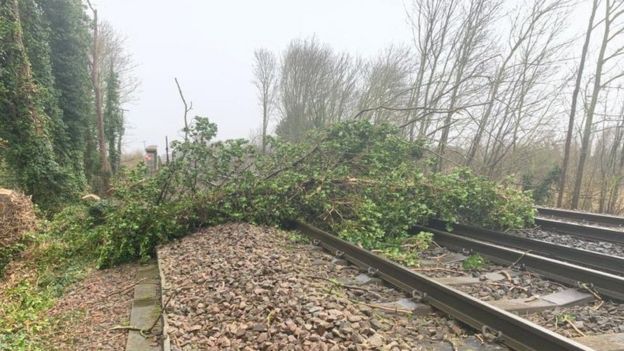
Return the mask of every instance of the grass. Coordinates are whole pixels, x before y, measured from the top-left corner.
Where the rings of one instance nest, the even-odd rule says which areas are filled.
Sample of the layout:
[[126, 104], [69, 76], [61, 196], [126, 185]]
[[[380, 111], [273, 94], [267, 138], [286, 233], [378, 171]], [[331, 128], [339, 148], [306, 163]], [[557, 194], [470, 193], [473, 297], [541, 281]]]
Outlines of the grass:
[[55, 301], [60, 297], [68, 286], [80, 280], [90, 271], [95, 268], [95, 258], [76, 253], [71, 242], [60, 236], [39, 234], [28, 236], [28, 243], [19, 257], [14, 255], [14, 262], [0, 279], [0, 332], [0, 350], [30, 351], [49, 350], [44, 344], [40, 336], [49, 334], [57, 321], [47, 316], [47, 311], [54, 306]]

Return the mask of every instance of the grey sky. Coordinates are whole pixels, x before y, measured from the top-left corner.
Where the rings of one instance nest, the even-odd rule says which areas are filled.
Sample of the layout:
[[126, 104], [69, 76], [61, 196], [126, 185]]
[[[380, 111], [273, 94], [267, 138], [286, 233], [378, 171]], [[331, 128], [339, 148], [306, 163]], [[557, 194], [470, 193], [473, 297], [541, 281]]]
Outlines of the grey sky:
[[335, 49], [365, 56], [373, 55], [390, 44], [408, 43], [412, 38], [405, 19], [403, 0], [316, 0], [312, 1], [290, 0], [241, 0], [231, 1], [179, 0], [175, 1], [155, 0], [98, 0], [97, 4], [101, 18], [110, 22], [117, 31], [127, 38], [126, 47], [137, 65], [136, 74], [142, 84], [136, 93], [135, 102], [127, 106], [127, 123], [126, 150], [142, 149], [143, 143], [159, 145], [162, 151], [166, 134], [171, 139], [180, 136], [183, 109], [173, 79], [178, 76], [187, 99], [193, 102], [193, 114], [205, 115], [219, 125], [219, 139], [247, 137], [260, 126], [260, 111], [252, 82], [253, 49], [264, 47], [280, 53], [291, 39], [315, 36]]

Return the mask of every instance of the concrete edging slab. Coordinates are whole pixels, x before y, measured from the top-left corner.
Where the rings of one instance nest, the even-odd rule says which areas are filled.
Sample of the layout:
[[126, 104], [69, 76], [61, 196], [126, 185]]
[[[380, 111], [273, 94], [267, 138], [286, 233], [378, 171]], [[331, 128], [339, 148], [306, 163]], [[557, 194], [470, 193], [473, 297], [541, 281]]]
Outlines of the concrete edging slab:
[[[155, 261], [138, 268], [136, 278], [140, 283], [136, 284], [134, 291], [134, 295], [130, 318], [130, 327], [148, 330], [158, 320], [151, 334], [156, 335], [162, 329], [161, 314], [161, 295], [159, 269]], [[129, 330], [125, 351], [161, 351], [162, 347], [159, 339], [151, 335], [143, 336], [138, 330]]]
[[[161, 317], [162, 315], [162, 347], [163, 351], [171, 351], [171, 341], [169, 337], [168, 330], [168, 324], [166, 311], [163, 307]], [[164, 295], [164, 291], [169, 288], [166, 283], [164, 273], [162, 269], [160, 257], [159, 253], [157, 251], [157, 263], [159, 274], [161, 287], [160, 292], [161, 296], [160, 298], [161, 304], [165, 304]]]

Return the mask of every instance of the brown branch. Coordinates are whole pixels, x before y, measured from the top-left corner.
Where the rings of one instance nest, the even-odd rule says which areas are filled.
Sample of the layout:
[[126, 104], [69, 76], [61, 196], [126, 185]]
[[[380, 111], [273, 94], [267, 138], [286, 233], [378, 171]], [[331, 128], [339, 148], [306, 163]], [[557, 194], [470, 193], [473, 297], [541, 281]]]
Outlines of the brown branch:
[[320, 141], [319, 144], [318, 144], [307, 153], [297, 160], [293, 162], [289, 165], [285, 167], [277, 169], [266, 176], [265, 176], [263, 180], [268, 180], [281, 173], [282, 172], [295, 167], [301, 163], [307, 158], [317, 151], [318, 150], [320, 146]]
[[184, 96], [181, 88], [177, 78], [174, 78], [180, 97], [184, 105], [184, 123], [185, 141], [189, 140], [188, 139], [188, 134], [189, 130], [188, 126], [188, 122], [187, 118], [188, 114], [192, 109], [192, 103], [191, 101], [189, 106]]
[[344, 288], [352, 290], [362, 291], [370, 294], [375, 296], [376, 298], [381, 299], [380, 295], [368, 289], [351, 285], [344, 284], [327, 278], [314, 276], [307, 276], [308, 278], [313, 279], [317, 279], [326, 281], [331, 283], [334, 285]]
[[107, 298], [114, 295], [126, 292], [127, 291], [131, 288], [139, 284], [147, 279], [148, 278], [144, 278], [130, 285], [111, 293], [105, 296], [105, 298]]

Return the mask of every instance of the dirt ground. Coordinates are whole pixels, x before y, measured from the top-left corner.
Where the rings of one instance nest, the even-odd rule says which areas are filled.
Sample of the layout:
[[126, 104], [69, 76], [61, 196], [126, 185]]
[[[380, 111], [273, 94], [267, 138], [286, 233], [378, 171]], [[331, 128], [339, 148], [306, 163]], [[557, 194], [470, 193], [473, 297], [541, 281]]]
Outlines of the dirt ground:
[[49, 315], [55, 322], [51, 335], [44, 337], [45, 342], [50, 349], [61, 350], [123, 350], [125, 346], [128, 332], [124, 330], [110, 330], [116, 326], [123, 326], [128, 324], [134, 291], [134, 282], [136, 271], [139, 266], [135, 264], [131, 264], [109, 269], [91, 272], [86, 278], [72, 287], [58, 300], [53, 308], [49, 311]]

